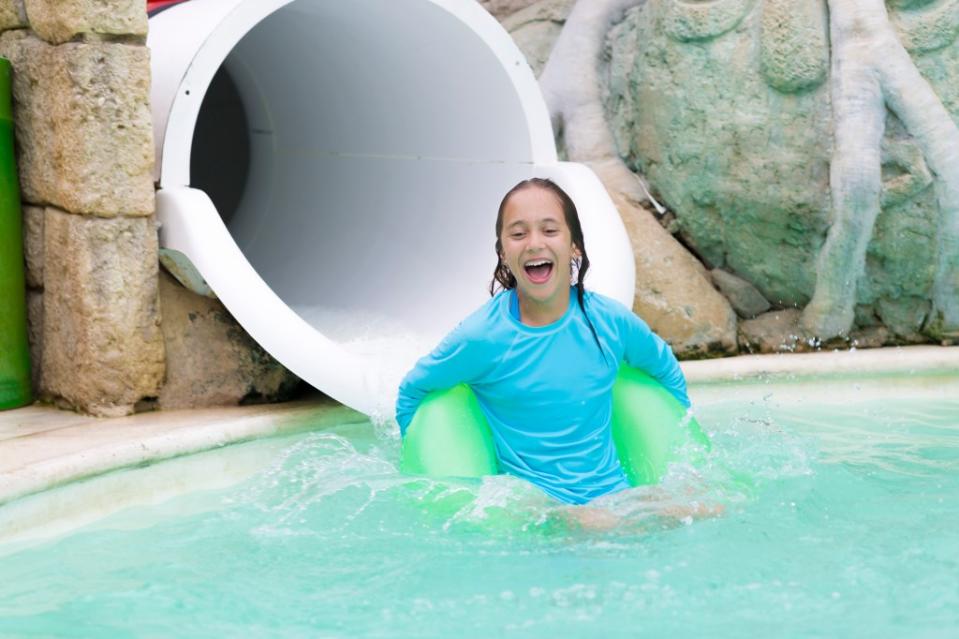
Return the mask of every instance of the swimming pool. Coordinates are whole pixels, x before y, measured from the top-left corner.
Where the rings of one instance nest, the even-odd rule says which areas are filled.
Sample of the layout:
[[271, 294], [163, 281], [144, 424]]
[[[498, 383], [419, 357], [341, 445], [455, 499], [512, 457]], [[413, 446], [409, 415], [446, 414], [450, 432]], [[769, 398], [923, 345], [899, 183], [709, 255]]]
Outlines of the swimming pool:
[[[0, 636], [117, 637], [129, 636], [422, 637], [751, 636], [953, 637], [959, 623], [959, 379], [953, 376], [693, 386], [699, 419], [714, 439], [713, 453], [699, 469], [677, 464], [661, 487], [634, 490], [607, 498], [603, 506], [622, 520], [610, 530], [583, 529], [533, 489], [503, 476], [467, 485], [404, 477], [397, 474], [398, 442], [388, 430], [368, 423], [345, 424], [317, 432], [229, 447], [262, 460], [265, 468], [235, 486], [184, 495], [159, 504], [126, 510], [42, 545], [0, 551]], [[720, 516], [691, 518], [682, 511], [692, 502], [725, 509]], [[220, 451], [194, 456], [212, 468]]]

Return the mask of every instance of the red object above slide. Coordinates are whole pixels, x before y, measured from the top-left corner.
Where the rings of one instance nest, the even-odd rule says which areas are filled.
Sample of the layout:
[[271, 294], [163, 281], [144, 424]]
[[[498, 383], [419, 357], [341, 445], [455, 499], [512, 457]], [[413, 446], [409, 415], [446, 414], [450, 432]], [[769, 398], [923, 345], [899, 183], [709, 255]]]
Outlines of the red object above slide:
[[187, 0], [147, 0], [147, 9], [148, 15], [152, 15], [170, 6], [186, 1]]

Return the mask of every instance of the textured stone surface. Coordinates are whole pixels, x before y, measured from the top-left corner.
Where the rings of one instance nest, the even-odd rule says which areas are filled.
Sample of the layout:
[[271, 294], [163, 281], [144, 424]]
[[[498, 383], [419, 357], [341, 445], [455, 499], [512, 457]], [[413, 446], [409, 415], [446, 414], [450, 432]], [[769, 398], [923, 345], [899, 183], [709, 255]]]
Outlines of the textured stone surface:
[[814, 342], [807, 341], [799, 327], [800, 310], [791, 308], [766, 313], [754, 319], [740, 321], [739, 326], [739, 335], [740, 345], [744, 352], [755, 353], [767, 353], [798, 352], [810, 350]]
[[24, 0], [31, 27], [41, 38], [53, 43], [60, 43], [68, 41], [80, 34], [93, 34], [115, 36], [131, 36], [146, 38], [148, 22], [144, 0]]
[[43, 207], [29, 206], [23, 206], [23, 244], [24, 250], [26, 283], [28, 287], [37, 288], [43, 288], [43, 229], [45, 213]]
[[[656, 28], [656, 16], [670, 2], [655, 0], [633, 11], [615, 35], [610, 73], [612, 128], [629, 163], [647, 177], [656, 197], [676, 213], [682, 235], [711, 268], [726, 267], [757, 286], [772, 303], [801, 306], [808, 301], [815, 283], [815, 254], [828, 226], [828, 173], [831, 137], [827, 86], [821, 85], [800, 95], [782, 95], [766, 84], [751, 52], [756, 50], [760, 24], [758, 12], [748, 15], [733, 30], [721, 34], [706, 47], [672, 39]], [[778, 141], [772, 153], [770, 140]]]
[[44, 222], [45, 245], [43, 335], [41, 387], [48, 398], [61, 399], [76, 409], [96, 415], [114, 416], [132, 413], [135, 404], [142, 399], [156, 396], [164, 374], [164, 354], [157, 289], [158, 268], [156, 224], [152, 217], [106, 219], [70, 214], [48, 206]]
[[536, 0], [478, 0], [481, 5], [495, 17], [500, 20], [536, 2]]
[[24, 200], [38, 204], [51, 204], [68, 211], [108, 217], [118, 215], [151, 215], [154, 209], [152, 125], [149, 104], [149, 52], [146, 47], [111, 43], [49, 45], [21, 31], [9, 31], [0, 36], [0, 54], [11, 59], [14, 67], [14, 104], [20, 178]]
[[[669, 342], [676, 356], [685, 359], [725, 355], [736, 353], [736, 316], [726, 300], [713, 288], [700, 264], [671, 238], [647, 210], [629, 201], [617, 192], [610, 192], [624, 222], [634, 252], [636, 271], [636, 287], [633, 310], [648, 323], [653, 330]], [[597, 173], [602, 177], [601, 168]]]
[[[725, 268], [752, 283], [773, 306], [806, 306], [816, 286], [817, 257], [831, 222], [830, 177], [833, 138], [832, 109], [828, 80], [828, 40], [823, 2], [796, 3], [780, 0], [748, 3], [735, 0], [697, 3], [652, 0], [630, 11], [626, 20], [611, 32], [607, 116], [624, 159], [649, 181], [654, 195], [677, 215], [681, 237], [712, 268]], [[898, 118], [888, 113], [882, 147], [882, 207], [869, 241], [864, 272], [857, 285], [855, 331], [873, 324], [886, 325], [901, 341], [914, 341], [929, 333], [932, 289], [936, 271], [938, 226], [941, 222], [935, 185], [912, 136]], [[912, 3], [908, 12], [896, 10], [902, 3], [890, 3], [891, 18], [910, 47], [926, 33], [950, 34], [913, 50], [913, 61], [956, 120], [959, 115], [959, 51], [956, 16], [938, 13], [949, 3]]]
[[753, 0], [729, 0], [690, 2], [667, 0], [659, 5], [659, 22], [662, 32], [670, 38], [680, 42], [702, 42], [723, 34], [737, 27], [745, 14], [753, 4]]
[[933, 0], [886, 0], [891, 10], [890, 19], [898, 33], [899, 40], [910, 53], [921, 54], [938, 50], [947, 47], [953, 43], [959, 34], [957, 27], [959, 20], [959, 7], [955, 2], [947, 1], [933, 2]]
[[721, 269], [714, 269], [709, 273], [713, 283], [727, 299], [732, 307], [740, 317], [750, 319], [770, 309], [770, 304], [752, 284], [736, 276]]
[[23, 0], [0, 0], [0, 31], [28, 26], [24, 7]]
[[160, 293], [163, 316], [162, 328], [167, 358], [166, 380], [158, 397], [158, 407], [165, 409], [231, 405], [265, 401], [282, 401], [299, 385], [299, 379], [283, 367], [250, 338], [219, 301], [195, 294], [181, 286], [166, 273], [160, 272]]
[[561, 31], [566, 18], [574, 5], [576, 0], [540, 0], [533, 4], [510, 15], [502, 20], [502, 24], [524, 54], [535, 75], [540, 74], [548, 59], [553, 46]]
[[889, 331], [883, 326], [875, 326], [862, 329], [854, 333], [851, 337], [850, 346], [854, 348], [877, 348], [893, 341], [893, 338]]
[[826, 26], [827, 20], [825, 3], [818, 1], [795, 2], [795, 0], [765, 0], [762, 4], [760, 60], [760, 70], [768, 85], [784, 93], [792, 93], [815, 87], [823, 83], [827, 77], [829, 66], [829, 45]]
[[839, 337], [823, 342], [805, 333], [799, 323], [801, 312], [797, 309], [790, 308], [767, 312], [753, 319], [739, 321], [739, 340], [742, 351], [748, 353], [782, 353], [822, 351], [855, 348], [876, 348], [890, 344], [906, 344], [910, 341], [898, 338], [884, 326], [872, 326], [856, 330], [846, 338]]
[[28, 335], [31, 363], [31, 381], [35, 397], [42, 395], [41, 382], [43, 335], [43, 293], [36, 290], [27, 290]]

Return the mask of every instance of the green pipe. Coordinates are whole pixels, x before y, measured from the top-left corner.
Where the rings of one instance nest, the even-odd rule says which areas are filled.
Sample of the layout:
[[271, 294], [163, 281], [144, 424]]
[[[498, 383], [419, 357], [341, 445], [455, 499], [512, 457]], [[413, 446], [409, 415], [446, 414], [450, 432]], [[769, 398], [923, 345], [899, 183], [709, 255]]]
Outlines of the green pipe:
[[11, 97], [11, 66], [8, 60], [0, 57], [0, 410], [22, 406], [32, 401], [29, 349], [27, 331], [26, 298], [22, 238], [22, 216], [19, 195], [20, 191], [15, 162]]

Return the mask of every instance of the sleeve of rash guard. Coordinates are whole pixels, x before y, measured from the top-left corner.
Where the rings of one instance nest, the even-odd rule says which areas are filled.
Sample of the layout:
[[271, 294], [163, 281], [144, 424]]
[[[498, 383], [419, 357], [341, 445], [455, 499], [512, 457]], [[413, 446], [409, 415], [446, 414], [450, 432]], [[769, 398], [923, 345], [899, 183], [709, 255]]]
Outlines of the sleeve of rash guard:
[[677, 360], [668, 344], [651, 330], [643, 320], [626, 308], [624, 337], [625, 343], [625, 359], [628, 364], [649, 374], [663, 385], [684, 407], [689, 408], [691, 403], [688, 397], [685, 378]]
[[446, 389], [461, 383], [469, 383], [475, 380], [483, 366], [483, 358], [476, 344], [470, 344], [460, 325], [444, 338], [432, 352], [418, 360], [413, 369], [406, 374], [399, 387], [396, 409], [396, 419], [403, 436], [419, 405], [426, 395], [433, 391]]

